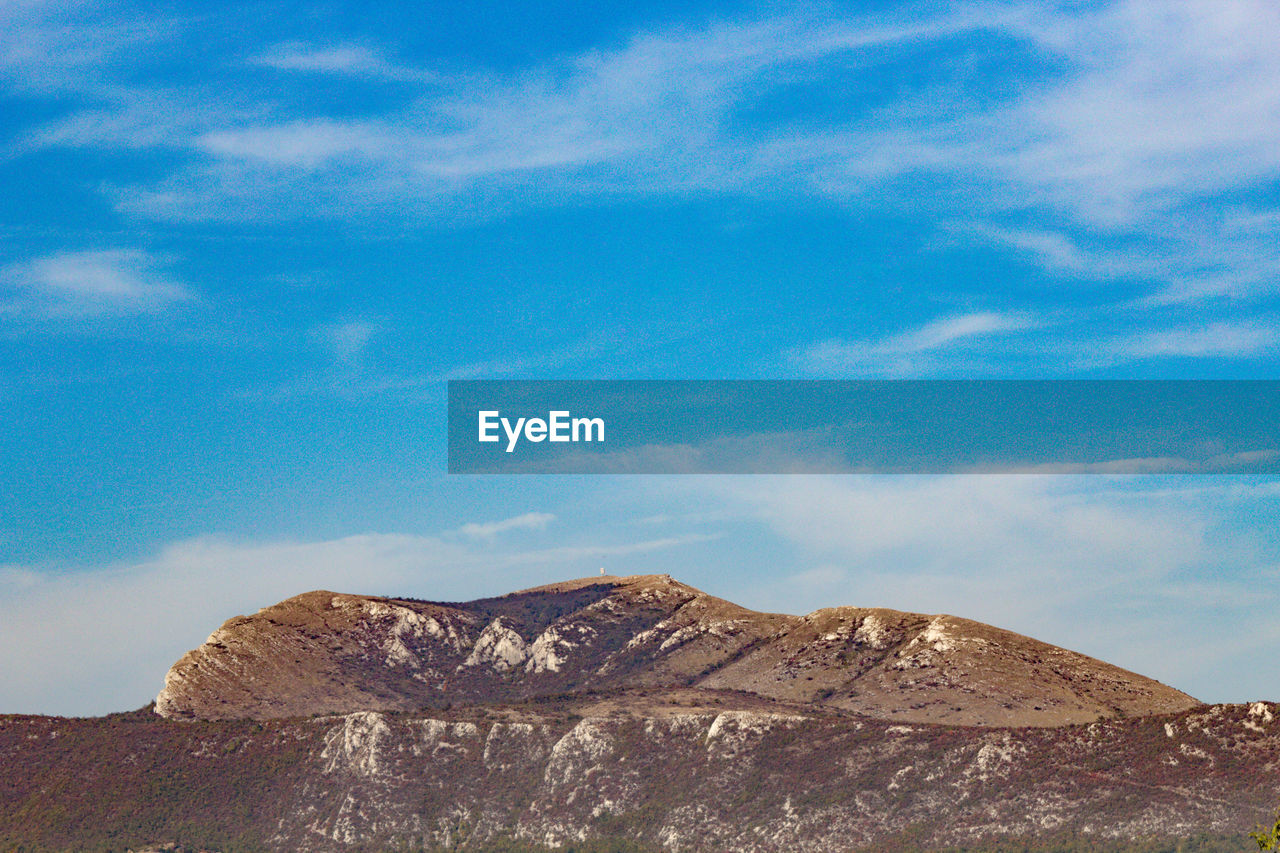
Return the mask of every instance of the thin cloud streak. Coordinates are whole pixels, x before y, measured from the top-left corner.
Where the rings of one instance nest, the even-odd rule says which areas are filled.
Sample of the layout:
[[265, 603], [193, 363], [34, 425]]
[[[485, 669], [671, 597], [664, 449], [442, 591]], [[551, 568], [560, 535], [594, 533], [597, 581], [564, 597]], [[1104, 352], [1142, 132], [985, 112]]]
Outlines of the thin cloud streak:
[[1157, 360], [1205, 361], [1210, 360], [1240, 361], [1259, 358], [1276, 352], [1280, 347], [1280, 326], [1273, 318], [1261, 317], [1254, 319], [1151, 327], [1135, 332], [1086, 338], [1065, 343], [1045, 343], [1043, 348], [1046, 355], [1057, 359], [1063, 369], [1071, 371], [1090, 370]]
[[463, 524], [457, 531], [461, 535], [475, 539], [490, 539], [499, 534], [515, 530], [542, 530], [556, 520], [556, 515], [548, 513], [533, 512], [493, 522]]
[[920, 375], [939, 363], [937, 352], [968, 349], [990, 338], [1037, 328], [1042, 322], [1030, 315], [1017, 313], [978, 312], [937, 319], [915, 329], [873, 340], [826, 340], [789, 354], [789, 362], [804, 374], [824, 376], [883, 376], [898, 377]]
[[786, 352], [785, 363], [805, 376], [836, 378], [919, 378], [933, 376], [997, 376], [1017, 374], [1022, 367], [991, 358], [992, 341], [999, 341], [1002, 347], [1034, 356], [1037, 375], [1066, 375], [1160, 360], [1207, 361], [1249, 361], [1280, 351], [1280, 323], [1268, 315], [1195, 324], [1148, 319], [1131, 310], [1129, 324], [1134, 330], [1121, 333], [1101, 333], [1093, 328], [1095, 315], [1087, 312], [1056, 316], [1052, 322], [1026, 314], [983, 312], [939, 319], [916, 328], [874, 339], [821, 341]]
[[9, 291], [9, 301], [0, 303], [0, 314], [41, 319], [81, 319], [106, 316], [124, 316], [158, 312], [180, 302], [190, 301], [196, 297], [189, 288], [166, 277], [158, 269], [161, 260], [145, 252], [134, 250], [99, 250], [58, 253], [0, 269], [0, 292]]
[[1219, 357], [1248, 357], [1275, 350], [1280, 344], [1280, 327], [1257, 322], [1243, 323], [1215, 323], [1207, 325], [1148, 332], [1119, 340], [1114, 349], [1133, 358], [1145, 358], [1171, 356], [1186, 358]]
[[377, 49], [366, 44], [348, 43], [320, 46], [297, 42], [291, 42], [276, 46], [253, 59], [256, 64], [282, 71], [318, 74], [329, 74], [403, 82], [431, 83], [444, 81], [443, 75], [394, 63], [385, 58]]

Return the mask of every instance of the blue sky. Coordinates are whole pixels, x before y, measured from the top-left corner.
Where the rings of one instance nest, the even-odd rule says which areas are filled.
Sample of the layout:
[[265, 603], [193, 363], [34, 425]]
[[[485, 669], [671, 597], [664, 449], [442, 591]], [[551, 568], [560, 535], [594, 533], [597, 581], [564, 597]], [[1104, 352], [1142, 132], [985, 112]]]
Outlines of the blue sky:
[[1280, 9], [1262, 0], [1120, 0], [1104, 3], [614, 4], [224, 4], [0, 3], [0, 509], [0, 710], [94, 713], [144, 704], [170, 661], [227, 617], [313, 587], [446, 598], [472, 597], [594, 571], [663, 571], [752, 606], [793, 612], [840, 602], [958, 613], [1058, 642], [1161, 678], [1208, 700], [1275, 697], [1276, 484], [1228, 478], [452, 478], [444, 475], [447, 378], [1276, 377], [1280, 239]]

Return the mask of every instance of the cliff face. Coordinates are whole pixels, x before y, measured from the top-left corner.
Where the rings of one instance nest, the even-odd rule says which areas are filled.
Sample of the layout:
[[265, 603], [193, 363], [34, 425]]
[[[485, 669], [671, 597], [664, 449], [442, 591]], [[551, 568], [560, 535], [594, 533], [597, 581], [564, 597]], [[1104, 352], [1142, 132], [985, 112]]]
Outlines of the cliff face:
[[751, 697], [716, 696], [720, 709], [694, 705], [694, 690], [671, 694], [637, 693], [620, 706], [538, 703], [416, 715], [363, 711], [329, 718], [175, 723], [146, 713], [104, 719], [0, 718], [0, 850], [126, 849], [177, 843], [188, 849], [302, 851], [539, 849], [575, 843], [582, 849], [697, 851], [889, 851], [962, 847], [985, 850], [1002, 841], [1019, 850], [1173, 850], [1175, 838], [1210, 835], [1204, 850], [1248, 850], [1244, 834], [1270, 815], [1280, 784], [1280, 707], [1268, 704], [1204, 707], [1180, 714], [1070, 726], [1010, 729], [925, 725], [767, 708]]
[[1178, 716], [1053, 729], [1000, 730], [906, 725], [749, 710], [586, 717], [565, 728], [534, 719], [485, 725], [437, 720], [401, 720], [366, 711], [326, 723], [316, 772], [300, 792], [299, 804], [326, 804], [313, 813], [293, 807], [276, 840], [325, 850], [375, 841], [388, 844], [407, 831], [424, 833], [437, 844], [515, 837], [553, 847], [594, 837], [619, 835], [667, 850], [820, 851], [968, 844], [1002, 838], [1042, 838], [1048, 835], [1125, 839], [1238, 831], [1268, 813], [1280, 777], [1280, 739], [1271, 705], [1216, 707]]
[[311, 592], [228, 622], [171, 668], [155, 706], [161, 716], [198, 719], [267, 718], [373, 710], [417, 711], [462, 703], [521, 701], [540, 696], [647, 688], [694, 688], [748, 693], [776, 702], [863, 714], [897, 721], [992, 726], [1056, 725], [1187, 710], [1199, 704], [1185, 693], [1094, 659], [966, 619], [851, 607], [830, 608], [801, 617], [751, 611], [660, 575], [579, 580], [467, 603], [450, 604]]

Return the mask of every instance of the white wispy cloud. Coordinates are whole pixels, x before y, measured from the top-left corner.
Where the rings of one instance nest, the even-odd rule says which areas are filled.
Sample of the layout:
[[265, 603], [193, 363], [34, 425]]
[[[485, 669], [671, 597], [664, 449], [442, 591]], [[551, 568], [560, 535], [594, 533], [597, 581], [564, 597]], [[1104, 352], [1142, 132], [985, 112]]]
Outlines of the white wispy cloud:
[[1096, 274], [1104, 272], [1099, 267], [1099, 259], [1088, 255], [1078, 244], [1067, 235], [1038, 229], [1020, 228], [1005, 228], [974, 224], [970, 229], [991, 239], [1032, 255], [1046, 267], [1076, 273], [1090, 271]]
[[128, 315], [155, 312], [194, 298], [194, 292], [161, 272], [162, 260], [148, 253], [136, 250], [99, 250], [60, 253], [9, 266], [0, 270], [0, 286], [9, 298], [0, 304], [0, 313], [45, 319], [68, 319]]
[[230, 123], [250, 120], [263, 112], [263, 106], [241, 103], [230, 92], [214, 101], [204, 94], [183, 88], [126, 86], [99, 81], [89, 104], [69, 114], [27, 132], [9, 142], [4, 151], [10, 158], [50, 148], [73, 148], [114, 151], [129, 151], [162, 149], [171, 152], [198, 151], [203, 137]]
[[[806, 375], [837, 378], [914, 378], [948, 376], [996, 376], [1023, 375], [1027, 367], [1020, 361], [994, 358], [992, 352], [1021, 353], [1029, 358], [1035, 376], [1066, 375], [1158, 360], [1247, 361], [1266, 357], [1280, 351], [1280, 322], [1270, 315], [1233, 311], [1224, 319], [1191, 324], [1166, 313], [1155, 316], [1129, 305], [1119, 310], [1066, 312], [1047, 320], [1025, 313], [980, 312], [936, 320], [913, 329], [873, 339], [829, 339], [798, 348], [785, 354], [788, 366]], [[1118, 315], [1127, 331], [1104, 331]]]
[[1228, 208], [1210, 217], [1172, 216], [1153, 232], [1134, 231], [1073, 234], [1036, 227], [1010, 227], [974, 222], [950, 227], [975, 239], [1015, 251], [1053, 273], [1094, 284], [1118, 281], [1158, 283], [1156, 289], [1133, 301], [1131, 307], [1158, 308], [1211, 299], [1218, 301], [1242, 301], [1272, 293], [1280, 279], [1280, 222], [1268, 214]]
[[791, 353], [789, 359], [793, 367], [807, 374], [829, 376], [909, 376], [927, 373], [939, 364], [936, 354], [946, 350], [949, 363], [955, 365], [962, 362], [954, 358], [956, 352], [993, 337], [1035, 328], [1042, 324], [1037, 318], [1025, 313], [995, 312], [976, 312], [937, 319], [917, 328], [876, 339], [862, 340], [829, 340], [816, 343]]
[[1132, 577], [1166, 574], [1205, 555], [1205, 523], [1193, 515], [1162, 507], [1152, 510], [1095, 499], [1067, 478], [1023, 476], [863, 477], [846, 478], [814, 476], [802, 478], [756, 478], [710, 485], [706, 488], [751, 506], [760, 517], [790, 539], [819, 554], [838, 555], [850, 565], [875, 572], [887, 585], [880, 591], [901, 604], [905, 599], [901, 588], [887, 582], [896, 573], [903, 580], [943, 573], [953, 578], [945, 595], [918, 589], [922, 599], [917, 607], [945, 608], [947, 598], [954, 594], [986, 613], [998, 602], [981, 603], [980, 580], [1011, 583], [1009, 594], [1026, 594], [1026, 604], [1049, 609], [1065, 601], [1094, 594], [1096, 588], [1082, 582], [1048, 595], [1044, 585], [1060, 575], [1087, 572], [1090, 583], [1102, 582], [1119, 567]]
[[[1280, 59], [1269, 36], [1280, 28], [1280, 8], [1264, 0], [1118, 0], [1085, 6], [976, 3], [941, 11], [929, 4], [905, 4], [894, 16], [825, 18], [794, 14], [641, 31], [617, 47], [587, 50], [500, 73], [479, 69], [441, 78], [394, 60], [372, 42], [291, 43], [255, 49], [251, 63], [285, 72], [402, 81], [413, 94], [353, 116], [280, 107], [248, 89], [203, 93], [131, 83], [25, 136], [23, 146], [164, 147], [187, 152], [168, 176], [150, 184], [104, 184], [122, 211], [166, 219], [350, 216], [353, 211], [388, 208], [405, 215], [481, 215], [578, 196], [724, 192], [823, 195], [854, 203], [924, 210], [947, 222], [972, 221], [971, 238], [1021, 252], [1059, 273], [1088, 281], [1122, 278], [1148, 283], [1153, 304], [1274, 294], [1280, 281], [1280, 221], [1269, 202], [1255, 198], [1280, 176]], [[822, 116], [783, 118], [757, 108], [799, 81], [836, 93], [869, 69], [943, 47], [1001, 59], [1000, 71], [970, 63], [932, 63], [918, 85], [872, 108], [853, 101]], [[1001, 94], [972, 102], [958, 97], [975, 87]], [[89, 52], [84, 65], [109, 62]], [[929, 194], [909, 190], [928, 179]]]
[[146, 562], [67, 574], [27, 571], [25, 583], [0, 599], [0, 660], [10, 684], [1, 690], [6, 707], [41, 713], [94, 713], [140, 707], [157, 693], [168, 665], [186, 650], [200, 644], [209, 631], [233, 615], [250, 612], [288, 596], [316, 588], [361, 592], [424, 589], [424, 579], [433, 579], [447, 595], [448, 581], [441, 567], [457, 559], [457, 547], [428, 539], [398, 536], [360, 536], [320, 543], [239, 544], [210, 539], [176, 543]]
[[527, 564], [544, 564], [550, 562], [566, 561], [578, 563], [610, 559], [622, 559], [680, 547], [713, 541], [722, 537], [717, 534], [691, 534], [682, 536], [669, 537], [610, 545], [584, 545], [555, 547], [523, 553], [511, 553], [503, 559], [503, 566], [519, 566]]
[[[1280, 27], [1280, 7], [1258, 0], [1122, 0], [1085, 11], [1077, 7], [1029, 11], [1010, 27], [1068, 66], [1047, 81], [1027, 85], [1015, 101], [950, 122], [925, 117], [920, 130], [904, 146], [928, 154], [929, 168], [943, 175], [984, 178], [990, 197], [982, 205], [1007, 211], [1069, 216], [1074, 237], [1034, 235], [1030, 228], [1007, 232], [1004, 238], [1045, 260], [1050, 267], [1069, 269], [1091, 278], [1130, 275], [1158, 281], [1163, 302], [1275, 292], [1280, 270], [1276, 223], [1268, 217], [1245, 217], [1249, 221], [1239, 228], [1237, 210], [1214, 202], [1223, 195], [1265, 188], [1280, 175], [1280, 60], [1269, 35]], [[926, 154], [901, 158], [907, 169]], [[1087, 241], [1098, 247], [1087, 251], [1079, 247]], [[901, 141], [899, 129], [884, 132]]]
[[1166, 356], [1185, 357], [1230, 357], [1253, 356], [1276, 349], [1280, 344], [1280, 326], [1253, 322], [1243, 323], [1215, 323], [1202, 326], [1148, 332], [1118, 341], [1117, 349], [1135, 358]]
[[1075, 370], [1099, 368], [1157, 359], [1217, 360], [1248, 360], [1275, 353], [1280, 347], [1280, 323], [1264, 317], [1197, 324], [1154, 325], [1139, 331], [1047, 344], [1046, 349], [1054, 352], [1066, 368]]
[[[837, 603], [959, 615], [994, 624], [1090, 654], [1170, 683], [1210, 701], [1238, 701], [1269, 696], [1277, 668], [1261, 672], [1239, 644], [1260, 652], [1271, 639], [1224, 635], [1221, 625], [1263, 624], [1277, 599], [1268, 579], [1274, 571], [1253, 531], [1236, 538], [1222, 534], [1221, 520], [1243, 510], [1224, 512], [1222, 503], [1164, 490], [1171, 478], [1017, 476], [700, 478], [684, 487], [705, 502], [713, 495], [725, 508], [737, 506], [797, 548], [786, 571], [754, 579], [742, 597], [755, 606], [799, 612]], [[1249, 495], [1255, 510], [1270, 498]], [[1211, 598], [1197, 597], [1207, 587], [1214, 590]], [[1128, 487], [1123, 494], [1112, 490], [1120, 482]]]
[[[434, 85], [411, 108], [355, 118], [308, 116], [280, 122], [243, 121], [211, 129], [193, 138], [193, 150], [207, 156], [155, 186], [116, 188], [123, 208], [165, 217], [229, 217], [249, 199], [273, 198], [275, 211], [305, 197], [306, 208], [283, 211], [285, 215], [326, 214], [328, 199], [366, 202], [416, 200], [418, 210], [456, 204], [456, 194], [490, 183], [504, 188], [534, 180], [551, 192], [667, 192], [759, 178], [760, 170], [743, 168], [756, 156], [732, 156], [733, 168], [726, 168], [721, 148], [743, 146], [717, 129], [744, 100], [744, 92], [770, 90], [769, 72], [831, 56], [936, 37], [982, 25], [971, 15], [950, 15], [888, 26], [863, 26], [785, 19], [717, 25], [699, 30], [640, 34], [620, 49], [592, 51], [507, 75], [473, 74]], [[319, 48], [295, 45], [276, 48], [255, 60], [283, 68], [378, 76], [406, 76], [370, 46]], [[169, 124], [164, 111], [154, 111], [160, 127]], [[51, 142], [75, 136], [43, 133]]]
[[82, 0], [59, 2], [52, 0], [5, 0], [0, 6], [0, 88], [28, 95], [55, 96], [97, 92], [104, 86], [103, 69], [137, 59], [142, 48], [164, 42], [175, 33], [172, 23], [161, 16], [116, 16], [99, 4]]
[[[1280, 451], [1272, 449], [1255, 450], [1211, 455], [1195, 458], [1173, 457], [1143, 457], [1114, 459], [1100, 462], [1082, 463], [1049, 463], [1016, 468], [1012, 473], [1047, 474], [1155, 475], [1168, 474], [1238, 473], [1242, 468], [1273, 462], [1280, 457]], [[975, 470], [967, 473], [982, 473]]]
[[374, 123], [343, 122], [326, 120], [313, 120], [242, 130], [221, 130], [201, 135], [195, 142], [199, 149], [218, 158], [249, 161], [261, 165], [309, 171], [336, 162], [355, 160], [380, 160], [401, 156], [394, 151], [398, 136], [394, 130]]
[[933, 321], [911, 332], [889, 339], [886, 343], [888, 349], [899, 352], [919, 352], [932, 350], [964, 340], [1028, 328], [1037, 324], [1029, 315], [989, 312], [980, 312], [949, 317]]
[[1025, 180], [1043, 186], [1059, 200], [1104, 223], [1146, 218], [1196, 199], [1274, 176], [1280, 167], [1280, 155], [1275, 145], [1280, 118], [1280, 63], [1270, 36], [1280, 24], [1280, 8], [1262, 0], [1177, 0], [1126, 0], [1102, 8], [1097, 14], [1061, 21], [1059, 30], [1075, 29], [1063, 47], [1079, 69], [1064, 82], [1019, 105], [1009, 118], [1026, 121], [1036, 139], [1024, 143], [1011, 159], [1010, 167]]
[[349, 43], [318, 45], [301, 42], [292, 42], [274, 46], [253, 59], [258, 64], [284, 71], [343, 75], [403, 82], [440, 82], [443, 78], [436, 73], [391, 62], [378, 50], [369, 44]]
[[367, 320], [348, 320], [321, 325], [313, 330], [313, 334], [330, 352], [337, 362], [347, 367], [354, 367], [358, 366], [370, 344], [381, 328], [380, 324]]
[[555, 514], [532, 512], [509, 518], [492, 522], [474, 523], [468, 523], [461, 526], [457, 532], [466, 537], [482, 539], [488, 539], [502, 533], [514, 530], [540, 530], [556, 520]]

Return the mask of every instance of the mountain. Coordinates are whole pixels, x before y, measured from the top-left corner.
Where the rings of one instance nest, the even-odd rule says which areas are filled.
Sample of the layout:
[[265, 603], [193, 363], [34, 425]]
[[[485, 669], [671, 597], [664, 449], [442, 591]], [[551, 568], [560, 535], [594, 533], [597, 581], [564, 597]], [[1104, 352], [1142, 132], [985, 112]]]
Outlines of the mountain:
[[810, 853], [919, 850], [1123, 853], [1255, 850], [1245, 833], [1269, 818], [1280, 794], [1280, 707], [1269, 703], [1206, 706], [1164, 685], [1081, 655], [969, 620], [877, 609], [831, 608], [803, 616], [757, 613], [663, 576], [583, 579], [461, 604], [311, 592], [229, 621], [173, 666], [153, 707], [92, 720], [0, 715], [0, 850], [261, 853], [381, 853], [385, 851], [565, 851], [569, 853]]
[[1245, 834], [1270, 816], [1280, 790], [1280, 707], [1270, 703], [1205, 707], [1177, 714], [1059, 727], [999, 728], [905, 724], [851, 715], [766, 707], [753, 696], [690, 691], [547, 700], [516, 706], [470, 706], [426, 715], [362, 711], [344, 715], [270, 720], [174, 721], [144, 711], [95, 719], [0, 716], [0, 851], [159, 850], [166, 844], [227, 853], [373, 853], [377, 851], [523, 851], [819, 853], [838, 851], [993, 850], [1047, 853], [1257, 850]]
[[1106, 663], [1014, 633], [953, 616], [930, 616], [876, 608], [835, 607], [800, 616], [754, 612], [658, 574], [620, 578], [588, 578], [465, 603], [440, 603], [313, 591], [229, 621], [171, 667], [154, 707], [161, 716], [183, 719], [265, 719], [373, 710], [414, 712], [462, 704], [519, 702], [564, 694], [586, 695], [650, 688], [737, 692], [784, 704], [904, 722], [986, 726], [1052, 726], [1189, 710], [1201, 704], [1180, 691]]

